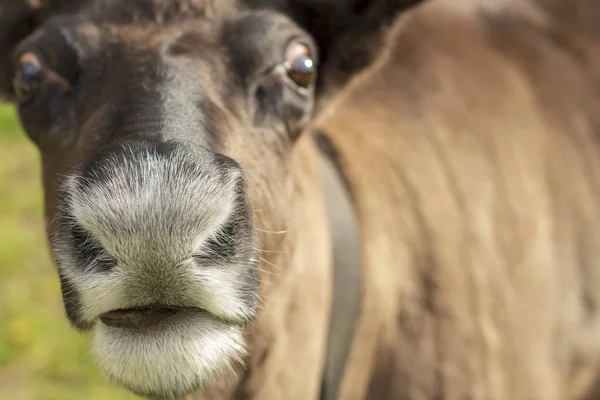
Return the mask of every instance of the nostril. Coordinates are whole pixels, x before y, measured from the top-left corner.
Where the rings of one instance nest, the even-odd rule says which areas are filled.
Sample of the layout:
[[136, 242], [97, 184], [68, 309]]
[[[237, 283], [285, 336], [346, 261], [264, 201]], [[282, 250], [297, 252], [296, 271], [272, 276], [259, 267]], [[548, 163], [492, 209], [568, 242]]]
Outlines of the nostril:
[[73, 224], [70, 228], [70, 235], [72, 244], [79, 264], [85, 266], [86, 270], [92, 270], [98, 272], [109, 272], [117, 265], [117, 260], [100, 246], [100, 244], [94, 239], [90, 233], [78, 224]]
[[194, 259], [201, 262], [205, 262], [214, 263], [215, 261], [226, 262], [236, 255], [236, 243], [237, 231], [240, 229], [239, 224], [234, 215], [214, 234], [209, 237], [202, 245], [201, 249], [193, 255]]
[[100, 319], [102, 323], [110, 327], [121, 328], [145, 328], [157, 325], [166, 322], [173, 317], [187, 309], [184, 308], [177, 308], [166, 307], [162, 308], [136, 309], [124, 309], [111, 311], [102, 315]]

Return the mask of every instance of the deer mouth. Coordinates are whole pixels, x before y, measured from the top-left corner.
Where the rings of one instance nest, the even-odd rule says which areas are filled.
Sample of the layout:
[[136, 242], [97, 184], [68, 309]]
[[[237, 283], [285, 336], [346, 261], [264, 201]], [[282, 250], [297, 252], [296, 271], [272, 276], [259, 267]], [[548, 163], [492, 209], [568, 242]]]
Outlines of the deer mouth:
[[111, 310], [101, 315], [94, 331], [93, 352], [100, 367], [110, 380], [142, 397], [167, 399], [182, 398], [201, 387], [209, 385], [217, 380], [222, 373], [241, 363], [246, 354], [246, 342], [241, 328], [231, 325], [202, 308], [162, 306], [154, 306], [145, 308], [127, 308]]
[[188, 307], [154, 307], [150, 308], [132, 308], [115, 310], [105, 313], [100, 316], [100, 321], [106, 326], [114, 328], [137, 329], [156, 327], [172, 322], [175, 318], [184, 314], [191, 314], [206, 313], [208, 312], [200, 308]]

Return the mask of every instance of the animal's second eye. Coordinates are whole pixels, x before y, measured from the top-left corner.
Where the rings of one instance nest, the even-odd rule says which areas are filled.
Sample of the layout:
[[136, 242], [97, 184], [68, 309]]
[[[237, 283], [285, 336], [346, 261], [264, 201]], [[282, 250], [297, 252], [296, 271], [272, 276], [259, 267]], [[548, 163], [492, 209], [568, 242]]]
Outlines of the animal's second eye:
[[32, 53], [25, 53], [18, 59], [13, 82], [13, 87], [16, 97], [22, 100], [27, 98], [43, 83], [43, 69], [40, 60]]
[[297, 85], [303, 88], [309, 88], [313, 83], [316, 76], [316, 68], [315, 63], [312, 57], [310, 48], [306, 45], [298, 42], [293, 42], [288, 48], [286, 54], [286, 60], [284, 64], [288, 77]]

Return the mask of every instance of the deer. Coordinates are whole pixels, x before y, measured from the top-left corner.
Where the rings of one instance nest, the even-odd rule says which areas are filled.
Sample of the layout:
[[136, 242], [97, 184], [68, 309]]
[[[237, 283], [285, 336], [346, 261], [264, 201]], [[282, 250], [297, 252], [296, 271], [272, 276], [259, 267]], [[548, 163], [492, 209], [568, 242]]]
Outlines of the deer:
[[61, 289], [66, 317], [75, 329], [93, 334], [92, 352], [99, 368], [114, 384], [150, 399], [402, 399], [579, 400], [593, 397], [600, 359], [600, 178], [599, 5], [592, 0], [217, 0], [6, 0], [0, 3], [0, 95], [16, 107], [24, 132], [40, 152], [48, 243]]

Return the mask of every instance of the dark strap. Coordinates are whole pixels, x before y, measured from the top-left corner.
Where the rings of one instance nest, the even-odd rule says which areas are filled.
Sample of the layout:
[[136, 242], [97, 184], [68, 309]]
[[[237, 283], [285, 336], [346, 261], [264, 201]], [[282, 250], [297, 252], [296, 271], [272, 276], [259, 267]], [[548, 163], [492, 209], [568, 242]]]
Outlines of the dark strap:
[[326, 136], [322, 134], [317, 134], [316, 139], [320, 154], [319, 170], [332, 239], [334, 268], [332, 305], [326, 359], [320, 399], [325, 400], [337, 400], [344, 373], [346, 363], [353, 339], [356, 325], [360, 311], [361, 295], [361, 265], [362, 257], [357, 219], [352, 203], [351, 198], [337, 162], [337, 152]]

